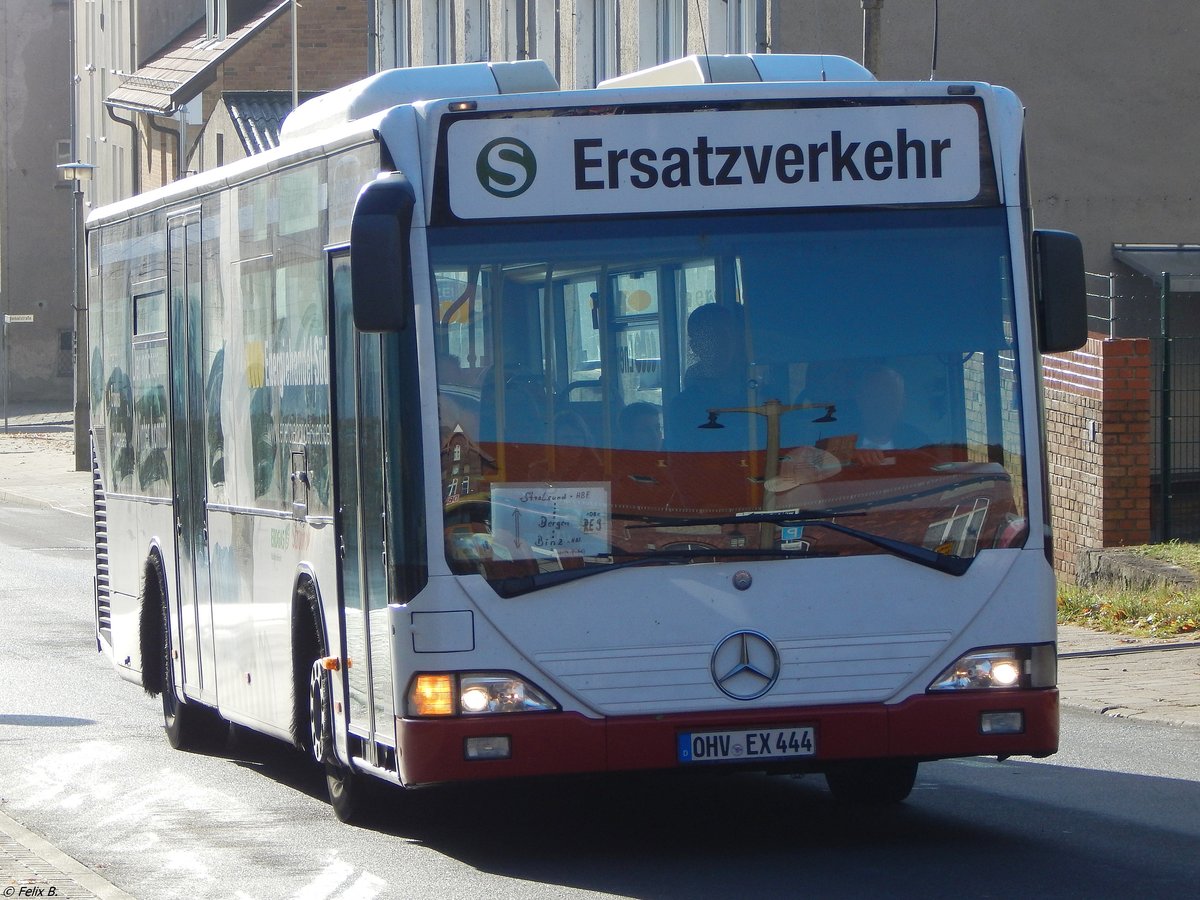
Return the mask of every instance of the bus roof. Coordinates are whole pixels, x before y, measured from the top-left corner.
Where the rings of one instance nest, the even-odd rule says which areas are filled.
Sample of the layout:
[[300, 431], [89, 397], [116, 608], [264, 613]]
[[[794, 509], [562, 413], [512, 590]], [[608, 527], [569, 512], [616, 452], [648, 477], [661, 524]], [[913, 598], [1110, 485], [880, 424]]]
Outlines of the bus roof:
[[290, 114], [284, 124], [279, 147], [96, 209], [87, 219], [89, 229], [240, 183], [265, 173], [367, 141], [397, 137], [389, 122], [398, 107], [434, 108], [436, 116], [456, 102], [477, 102], [480, 110], [507, 107], [520, 111], [540, 106], [566, 106], [595, 103], [598, 94], [604, 95], [604, 105], [712, 98], [729, 101], [748, 94], [757, 97], [783, 96], [789, 85], [804, 86], [804, 93], [820, 96], [885, 94], [891, 96], [973, 93], [987, 85], [920, 82], [878, 83], [869, 71], [848, 58], [833, 55], [733, 54], [689, 57], [602, 82], [596, 89], [561, 91], [544, 60], [530, 60], [508, 63], [475, 63], [388, 70], [307, 101]]

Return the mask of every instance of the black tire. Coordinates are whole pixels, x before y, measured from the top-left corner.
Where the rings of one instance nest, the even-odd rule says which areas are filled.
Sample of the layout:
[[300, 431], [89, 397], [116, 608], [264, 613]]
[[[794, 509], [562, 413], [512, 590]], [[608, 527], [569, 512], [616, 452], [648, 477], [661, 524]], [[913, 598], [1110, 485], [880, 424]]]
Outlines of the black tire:
[[913, 788], [918, 768], [917, 761], [896, 759], [843, 762], [825, 772], [826, 783], [834, 797], [840, 802], [879, 806], [899, 804], [909, 796]]
[[326, 763], [326, 780], [331, 806], [338, 820], [345, 823], [360, 823], [367, 817], [368, 805], [365, 795], [364, 777], [337, 763]]
[[165, 730], [170, 747], [184, 751], [203, 751], [221, 748], [228, 734], [228, 725], [215, 710], [196, 702], [181, 701], [177, 695], [174, 674], [171, 630], [169, 620], [169, 599], [163, 574], [161, 560], [155, 555], [148, 568], [147, 580], [155, 579], [160, 600], [162, 630], [161, 669], [161, 696]]
[[[312, 757], [325, 771], [328, 794], [335, 816], [342, 822], [350, 823], [362, 820], [366, 812], [364, 778], [338, 760], [334, 751], [333, 726], [333, 687], [331, 673], [324, 668], [320, 661], [325, 656], [325, 646], [315, 599], [315, 589], [309, 582], [300, 588], [302, 605], [312, 608], [315, 640], [306, 647], [298, 646], [297, 653], [312, 657], [308, 662], [307, 733], [302, 740]], [[297, 659], [297, 671], [303, 664], [303, 659]]]
[[364, 794], [363, 777], [337, 760], [333, 747], [332, 710], [332, 681], [330, 673], [323, 668], [318, 660], [312, 662], [309, 692], [310, 751], [315, 761], [324, 768], [329, 798], [335, 815], [341, 822], [352, 823], [362, 820], [367, 810]]

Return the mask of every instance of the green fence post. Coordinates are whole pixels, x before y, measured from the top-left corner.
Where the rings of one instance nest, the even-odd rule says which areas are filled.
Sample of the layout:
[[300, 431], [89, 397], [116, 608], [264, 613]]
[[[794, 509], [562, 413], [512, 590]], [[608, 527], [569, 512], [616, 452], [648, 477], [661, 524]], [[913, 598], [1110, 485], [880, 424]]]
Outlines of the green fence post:
[[1160, 484], [1161, 488], [1160, 507], [1160, 541], [1169, 541], [1171, 537], [1171, 508], [1172, 504], [1171, 465], [1172, 461], [1171, 394], [1171, 346], [1169, 334], [1169, 316], [1170, 274], [1163, 271], [1160, 298], [1160, 335], [1162, 339], [1162, 350], [1160, 378]]

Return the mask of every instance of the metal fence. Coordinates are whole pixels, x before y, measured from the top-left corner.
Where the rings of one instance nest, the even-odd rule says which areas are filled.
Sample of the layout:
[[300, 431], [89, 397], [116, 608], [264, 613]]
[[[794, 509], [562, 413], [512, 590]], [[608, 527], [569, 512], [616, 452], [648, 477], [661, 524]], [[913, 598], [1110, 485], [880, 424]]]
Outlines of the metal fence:
[[1200, 329], [1186, 316], [1177, 315], [1183, 296], [1171, 294], [1170, 277], [1166, 275], [1162, 287], [1159, 316], [1159, 334], [1153, 340], [1151, 409], [1152, 423], [1152, 539], [1157, 542], [1175, 539], [1191, 541], [1200, 540]]
[[1159, 287], [1157, 302], [1142, 291], [1140, 296], [1122, 295], [1117, 276], [1088, 273], [1089, 330], [1113, 337], [1149, 336], [1152, 349], [1150, 411], [1151, 423], [1151, 533], [1153, 542], [1172, 540], [1200, 541], [1200, 324], [1195, 294], [1172, 293], [1170, 276], [1165, 276]]

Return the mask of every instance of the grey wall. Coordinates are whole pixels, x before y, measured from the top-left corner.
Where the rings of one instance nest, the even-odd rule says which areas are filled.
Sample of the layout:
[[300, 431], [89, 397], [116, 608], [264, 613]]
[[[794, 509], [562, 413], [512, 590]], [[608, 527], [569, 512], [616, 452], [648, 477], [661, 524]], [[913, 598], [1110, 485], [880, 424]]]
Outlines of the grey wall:
[[[188, 28], [206, 16], [206, 0], [135, 0], [137, 5], [136, 38], [137, 65], [142, 65]], [[236, 20], [240, 14], [236, 3], [230, 2], [229, 15]]]
[[0, 5], [0, 96], [4, 105], [0, 121], [0, 152], [3, 172], [0, 183], [0, 311], [6, 314], [33, 314], [34, 324], [10, 324], [8, 365], [11, 401], [70, 399], [72, 392], [70, 342], [73, 288], [72, 246], [73, 198], [70, 185], [61, 181], [55, 165], [70, 159], [59, 155], [60, 142], [70, 138], [69, 44], [70, 4], [45, 0], [5, 0]]
[[[1130, 3], [1125, 0], [941, 0], [937, 78], [987, 81], [1012, 87], [1027, 107], [1027, 142], [1037, 225], [1074, 230], [1083, 238], [1089, 271], [1112, 272], [1110, 248], [1113, 242], [1196, 242], [1200, 237], [1200, 4], [1192, 0], [1156, 0], [1152, 3]], [[774, 52], [834, 51], [862, 60], [862, 15], [861, 4], [847, 0], [789, 0], [780, 4]], [[926, 79], [930, 77], [934, 0], [882, 0], [881, 78]]]

